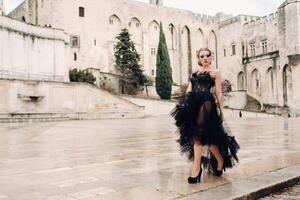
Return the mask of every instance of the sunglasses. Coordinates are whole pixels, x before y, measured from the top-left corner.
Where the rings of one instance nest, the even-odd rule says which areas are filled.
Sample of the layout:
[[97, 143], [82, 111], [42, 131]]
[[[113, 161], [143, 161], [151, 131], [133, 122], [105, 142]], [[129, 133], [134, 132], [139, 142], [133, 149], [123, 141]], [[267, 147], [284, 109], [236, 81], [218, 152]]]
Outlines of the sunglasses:
[[200, 58], [202, 58], [202, 59], [206, 57], [207, 58], [208, 58], [212, 55], [208, 54], [206, 55], [201, 55]]

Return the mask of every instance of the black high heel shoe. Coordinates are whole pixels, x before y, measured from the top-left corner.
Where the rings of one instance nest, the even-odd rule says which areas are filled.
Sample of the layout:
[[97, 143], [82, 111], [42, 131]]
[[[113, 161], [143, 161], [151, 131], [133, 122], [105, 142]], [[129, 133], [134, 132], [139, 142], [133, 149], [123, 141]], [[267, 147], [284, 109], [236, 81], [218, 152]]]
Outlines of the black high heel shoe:
[[215, 168], [214, 173], [215, 175], [220, 177], [221, 176], [223, 175], [223, 169], [220, 170], [216, 169]]
[[222, 169], [220, 170], [218, 170], [218, 166], [216, 158], [213, 156], [212, 159], [212, 164], [211, 162], [212, 166], [212, 169], [213, 173], [215, 176], [219, 176], [219, 177], [223, 175], [223, 171], [224, 161], [223, 162]]
[[219, 176], [219, 177], [223, 175], [223, 169], [224, 163], [223, 161], [222, 169], [220, 170], [218, 170], [217, 166], [213, 167], [213, 171], [215, 176]]
[[199, 173], [197, 177], [189, 177], [188, 180], [189, 184], [195, 184], [200, 182], [201, 180], [202, 169], [201, 167]]

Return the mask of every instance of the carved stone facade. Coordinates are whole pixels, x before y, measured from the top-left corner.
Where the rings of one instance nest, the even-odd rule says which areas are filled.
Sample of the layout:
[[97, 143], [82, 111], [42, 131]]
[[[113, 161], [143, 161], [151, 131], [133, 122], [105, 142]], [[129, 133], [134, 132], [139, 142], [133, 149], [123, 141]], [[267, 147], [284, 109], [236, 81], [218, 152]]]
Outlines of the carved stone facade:
[[[189, 11], [164, 7], [161, 0], [146, 3], [124, 0], [105, 1], [105, 0], [76, 2], [67, 0], [63, 0], [59, 4], [52, 0], [46, 1], [30, 0], [26, 0], [22, 7], [26, 10], [21, 18], [25, 16], [26, 22], [42, 26], [51, 25], [51, 27], [63, 29], [70, 34], [71, 40], [70, 67], [83, 68], [97, 68], [106, 73], [114, 73], [114, 46], [116, 42], [116, 37], [122, 28], [128, 28], [136, 45], [137, 50], [141, 55], [141, 64], [143, 65], [145, 72], [149, 75], [155, 76], [156, 62], [156, 54], [159, 37], [159, 23], [162, 22], [167, 39], [173, 72], [174, 83], [183, 84], [187, 83], [191, 72], [197, 69], [196, 53], [198, 48], [209, 45], [215, 51], [216, 51], [217, 31], [217, 23], [219, 19], [211, 16], [196, 14]], [[20, 19], [20, 14], [13, 11], [8, 15], [13, 18]], [[214, 51], [215, 59], [215, 64], [217, 61], [217, 52]]]
[[49, 25], [56, 28], [64, 29], [71, 36], [70, 68], [96, 68], [105, 73], [114, 73], [114, 46], [116, 42], [115, 38], [122, 28], [128, 28], [138, 51], [141, 55], [141, 63], [145, 71], [149, 75], [155, 76], [157, 46], [159, 38], [159, 22], [162, 22], [167, 41], [170, 56], [174, 82], [180, 85], [187, 84], [191, 72], [197, 69], [197, 50], [202, 47], [209, 47], [213, 52], [213, 63], [222, 73], [223, 78], [233, 83], [233, 89], [237, 91], [244, 91], [250, 96], [258, 100], [262, 106], [288, 106], [294, 109], [300, 109], [300, 96], [295, 91], [300, 88], [300, 83], [297, 79], [300, 74], [299, 57], [300, 29], [299, 25], [300, 17], [300, 2], [296, 0], [285, 0], [275, 13], [263, 17], [243, 15], [233, 16], [220, 13], [214, 16], [202, 15], [179, 9], [164, 7], [162, 0], [150, 0], [149, 4], [128, 0], [116, 0], [112, 1], [98, 0], [74, 1], [68, 0], [54, 1], [27, 0], [8, 16], [18, 19], [25, 17], [26, 22], [42, 26]]

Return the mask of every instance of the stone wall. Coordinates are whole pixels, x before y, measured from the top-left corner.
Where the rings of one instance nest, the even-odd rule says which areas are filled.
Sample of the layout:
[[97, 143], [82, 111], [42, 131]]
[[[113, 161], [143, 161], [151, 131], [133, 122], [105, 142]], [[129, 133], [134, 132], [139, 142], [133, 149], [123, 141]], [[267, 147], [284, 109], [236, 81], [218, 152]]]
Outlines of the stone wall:
[[225, 96], [223, 97], [224, 101], [224, 106], [227, 107], [237, 109], [244, 109], [245, 106], [247, 102], [246, 91], [233, 91], [228, 94], [230, 96]]
[[64, 31], [56, 29], [38, 27], [17, 21], [6, 17], [0, 16], [0, 78], [24, 79], [37, 80], [47, 80], [68, 81], [69, 79], [68, 75], [69, 37]]
[[265, 54], [249, 58], [249, 62], [245, 65], [247, 70], [247, 93], [249, 94], [264, 104], [268, 103], [269, 104], [278, 104], [282, 97], [278, 95], [282, 89], [279, 85], [281, 85], [282, 73], [279, 69], [279, 56], [278, 52], [272, 52]]
[[126, 112], [124, 111], [136, 112], [138, 116], [143, 113], [143, 108], [117, 96], [111, 94], [105, 91], [90, 85], [81, 83], [49, 82], [51, 81], [31, 81], [9, 80], [0, 80], [0, 94], [7, 94], [0, 96], [0, 114], [11, 113], [86, 113], [113, 112]]

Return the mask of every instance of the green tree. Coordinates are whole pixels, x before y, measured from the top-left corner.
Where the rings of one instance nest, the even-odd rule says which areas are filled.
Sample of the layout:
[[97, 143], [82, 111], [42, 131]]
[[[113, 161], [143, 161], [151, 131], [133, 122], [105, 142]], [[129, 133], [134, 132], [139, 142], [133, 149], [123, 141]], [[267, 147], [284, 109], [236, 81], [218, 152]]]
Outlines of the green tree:
[[116, 37], [118, 41], [115, 47], [115, 54], [114, 52], [115, 60], [115, 65], [116, 69], [122, 77], [122, 82], [126, 84], [132, 84], [132, 83], [136, 85], [143, 86], [144, 84], [144, 77], [142, 68], [140, 64], [139, 65], [140, 57], [140, 56], [136, 50], [134, 43], [130, 38], [130, 35], [127, 29], [122, 29], [120, 34]]
[[156, 75], [156, 90], [157, 94], [162, 98], [160, 99], [167, 99], [167, 100], [171, 99], [172, 87], [173, 83], [172, 74], [172, 69], [170, 65], [170, 60], [167, 46], [165, 36], [163, 30], [162, 23], [160, 23], [160, 33], [158, 49], [157, 54]]

